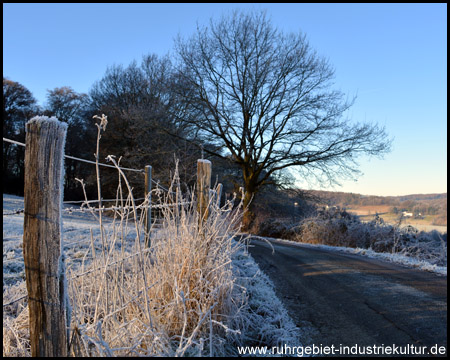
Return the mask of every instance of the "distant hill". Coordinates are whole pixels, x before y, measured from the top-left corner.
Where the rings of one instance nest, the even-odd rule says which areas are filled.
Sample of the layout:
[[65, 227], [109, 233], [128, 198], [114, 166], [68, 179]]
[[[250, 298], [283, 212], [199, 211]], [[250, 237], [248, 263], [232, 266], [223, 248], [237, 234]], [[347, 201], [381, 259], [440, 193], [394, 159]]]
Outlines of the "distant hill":
[[373, 205], [390, 205], [395, 206], [400, 205], [404, 202], [408, 201], [415, 202], [419, 202], [446, 203], [447, 197], [447, 193], [431, 194], [416, 194], [397, 196], [387, 196], [365, 195], [353, 193], [339, 192], [315, 190], [306, 190], [305, 193], [319, 199], [319, 202], [325, 205], [339, 205], [343, 206], [354, 205], [362, 206]]
[[435, 215], [435, 224], [443, 225], [447, 225], [447, 193], [429, 194], [416, 194], [397, 196], [376, 196], [351, 193], [327, 191], [309, 190], [304, 193], [315, 199], [315, 201], [318, 205], [341, 206], [339, 207], [349, 208], [374, 206], [378, 206], [382, 205], [389, 206], [390, 209], [400, 211], [405, 210], [411, 212], [420, 213], [424, 215]]
[[397, 196], [393, 198], [397, 198], [401, 201], [411, 200], [416, 201], [430, 200], [447, 199], [447, 193], [441, 193], [437, 194], [413, 194], [411, 195]]

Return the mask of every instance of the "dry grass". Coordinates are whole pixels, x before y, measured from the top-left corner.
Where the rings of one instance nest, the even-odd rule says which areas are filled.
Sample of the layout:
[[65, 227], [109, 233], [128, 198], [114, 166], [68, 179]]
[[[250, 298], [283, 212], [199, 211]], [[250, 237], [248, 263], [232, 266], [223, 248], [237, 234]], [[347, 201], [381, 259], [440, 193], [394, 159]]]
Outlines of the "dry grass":
[[[200, 226], [193, 200], [187, 205], [163, 209], [163, 228], [155, 231], [150, 248], [142, 248], [143, 237], [136, 237], [136, 243], [129, 251], [116, 246], [122, 235], [126, 238], [130, 231], [125, 224], [135, 225], [127, 219], [129, 214], [117, 212], [116, 231], [105, 231], [105, 248], [98, 250], [91, 246], [83, 257], [93, 260], [77, 269], [68, 270], [67, 276], [71, 308], [71, 354], [78, 356], [145, 356], [222, 355], [227, 354], [226, 342], [238, 341], [239, 329], [245, 328], [241, 314], [247, 299], [244, 289], [238, 285], [232, 267], [232, 255], [241, 248], [232, 238], [236, 231], [240, 216], [239, 209], [233, 210], [231, 202], [221, 209], [211, 204], [211, 214], [206, 223]], [[29, 356], [28, 310], [26, 306], [15, 304], [16, 308], [10, 310], [11, 316], [4, 320], [3, 347], [4, 356]], [[159, 205], [171, 204], [171, 196], [166, 196]]]
[[[227, 343], [239, 344], [241, 333], [238, 329], [245, 331], [248, 320], [243, 309], [247, 307], [246, 289], [237, 283], [232, 266], [232, 256], [243, 245], [232, 239], [239, 229], [242, 210], [240, 206], [235, 207], [230, 201], [221, 208], [216, 204], [210, 202], [210, 215], [206, 221], [199, 222], [193, 193], [182, 196], [176, 170], [172, 185], [168, 193], [163, 193], [158, 189], [153, 190], [153, 203], [162, 207], [163, 225], [161, 229], [153, 229], [150, 248], [145, 248], [143, 225], [146, 214], [145, 208], [149, 203], [148, 199], [138, 206], [134, 201], [132, 191], [123, 172], [118, 168], [120, 182], [117, 191], [117, 205], [126, 205], [127, 209], [114, 211], [112, 224], [105, 224], [99, 216], [101, 248], [94, 246], [95, 239], [83, 255], [81, 267], [67, 270], [70, 322], [70, 354], [76, 356], [168, 356], [225, 355], [236, 350], [227, 348]], [[3, 340], [3, 356], [29, 356], [28, 312], [25, 299], [22, 304], [15, 304], [4, 321]], [[131, 235], [135, 237], [134, 246], [128, 246], [126, 240]], [[113, 157], [109, 159], [118, 166]], [[183, 205], [173, 206], [180, 201]]]
[[[137, 239], [133, 257], [113, 250], [105, 256], [96, 257], [89, 268], [97, 270], [76, 278], [71, 282], [70, 291], [73, 309], [72, 325], [75, 329], [74, 340], [81, 355], [103, 355], [126, 356], [153, 355], [174, 356], [202, 354], [207, 348], [211, 354], [224, 353], [223, 344], [214, 340], [218, 336], [225, 336], [227, 328], [234, 329], [233, 314], [237, 314], [246, 301], [235, 286], [231, 266], [231, 255], [239, 248], [231, 240], [239, 216], [231, 208], [231, 203], [224, 209], [214, 209], [206, 224], [198, 225], [197, 213], [191, 200], [190, 205], [163, 208], [163, 227], [152, 240], [150, 249], [142, 249], [141, 241]], [[162, 204], [171, 204], [171, 196], [166, 196]]]

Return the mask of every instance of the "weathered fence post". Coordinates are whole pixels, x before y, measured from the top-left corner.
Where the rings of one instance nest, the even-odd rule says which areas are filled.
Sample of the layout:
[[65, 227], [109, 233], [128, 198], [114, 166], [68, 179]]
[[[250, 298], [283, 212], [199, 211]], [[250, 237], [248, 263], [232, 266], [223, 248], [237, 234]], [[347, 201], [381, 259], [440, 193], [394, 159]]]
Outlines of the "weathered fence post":
[[150, 238], [151, 224], [151, 190], [152, 172], [152, 168], [150, 165], [146, 165], [148, 166], [145, 166], [145, 197], [149, 196], [148, 197], [149, 202], [148, 203], [147, 215], [145, 223], [145, 243], [146, 247], [150, 247], [151, 242]]
[[209, 160], [199, 159], [197, 162], [197, 209], [199, 216], [199, 224], [201, 225], [207, 219], [208, 215], [209, 199], [209, 195], [211, 183], [211, 163]]
[[65, 357], [68, 353], [68, 343], [66, 311], [67, 301], [65, 272], [61, 241], [62, 222], [61, 214], [63, 187], [62, 188], [64, 148], [67, 125], [60, 122], [55, 118], [35, 117], [26, 124], [25, 170], [24, 193], [24, 224], [23, 249], [28, 297], [31, 352], [33, 357]]

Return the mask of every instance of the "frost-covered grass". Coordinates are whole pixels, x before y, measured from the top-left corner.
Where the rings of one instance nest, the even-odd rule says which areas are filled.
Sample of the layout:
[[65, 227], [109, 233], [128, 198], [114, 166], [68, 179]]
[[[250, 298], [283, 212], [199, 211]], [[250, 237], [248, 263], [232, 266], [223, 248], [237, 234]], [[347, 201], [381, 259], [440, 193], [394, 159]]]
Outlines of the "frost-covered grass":
[[[286, 343], [300, 344], [299, 333], [276, 296], [272, 285], [245, 250], [244, 242], [235, 240], [241, 218], [241, 207], [229, 201], [221, 208], [211, 202], [209, 219], [200, 221], [192, 194], [181, 194], [176, 169], [173, 184], [166, 194], [157, 189], [153, 189], [153, 204], [162, 206], [162, 228], [152, 229], [151, 246], [146, 248], [143, 226], [148, 199], [139, 205], [135, 203], [125, 175], [119, 170], [119, 184], [116, 204], [126, 207], [100, 217], [98, 212], [63, 212], [63, 249], [66, 260], [70, 321], [70, 354], [79, 356], [237, 356], [237, 346], [246, 345], [274, 346]], [[3, 356], [30, 356], [27, 301], [22, 250], [23, 213], [3, 216], [3, 274], [3, 304], [12, 304], [3, 307]], [[23, 199], [3, 194], [4, 215], [23, 207]], [[173, 206], [176, 201], [184, 205]]]
[[[230, 210], [218, 212], [210, 218], [207, 230], [200, 234], [198, 227], [192, 225], [196, 213], [192, 207], [181, 208], [178, 219], [172, 210], [166, 212], [163, 228], [154, 235], [151, 252], [143, 250], [142, 264], [136, 251], [133, 237], [137, 231], [125, 231], [126, 247], [111, 246], [107, 256], [103, 258], [99, 226], [90, 214], [63, 213], [63, 237], [69, 266], [67, 271], [72, 315], [71, 329], [76, 329], [81, 355], [201, 355], [237, 355], [237, 345], [275, 345], [287, 343], [300, 343], [298, 332], [275, 294], [271, 283], [248, 254], [242, 244], [232, 239], [236, 231], [230, 227], [227, 217], [238, 216]], [[4, 279], [3, 304], [7, 303], [26, 294], [21, 254], [23, 215], [4, 216], [4, 241], [9, 249], [16, 249], [14, 262], [5, 261], [9, 253], [4, 251], [4, 275], [11, 274], [14, 280], [8, 284]], [[4, 308], [3, 356], [29, 356], [28, 310], [26, 298]], [[113, 227], [117, 236], [120, 222], [113, 223], [113, 219], [107, 219], [105, 225], [108, 242], [115, 241]], [[24, 199], [4, 194], [3, 199], [5, 212], [12, 206], [22, 207]], [[146, 298], [142, 291], [144, 287], [148, 289]], [[114, 266], [104, 266], [115, 262]]]
[[[241, 326], [239, 314], [245, 306], [245, 296], [234, 283], [230, 256], [240, 247], [231, 241], [233, 225], [238, 215], [230, 210], [213, 212], [207, 222], [200, 225], [196, 210], [191, 201], [191, 205], [165, 208], [163, 212], [164, 225], [153, 238], [149, 249], [145, 248], [139, 236], [140, 228], [136, 228], [136, 239], [132, 254], [116, 251], [107, 251], [94, 257], [89, 267], [82, 269], [84, 276], [69, 272], [68, 277], [73, 279], [70, 288], [73, 310], [72, 321], [77, 339], [82, 345], [77, 349], [83, 355], [108, 355], [123, 356], [152, 355], [173, 356], [209, 354], [227, 354], [226, 339], [236, 337]], [[104, 236], [106, 243], [118, 241], [117, 237]], [[164, 203], [169, 205], [171, 198], [167, 196]]]
[[250, 311], [246, 313], [248, 327], [246, 331], [245, 342], [245, 346], [260, 346], [266, 344], [273, 344], [273, 346], [282, 346], [286, 344], [301, 344], [303, 339], [307, 336], [305, 331], [296, 327], [287, 312], [283, 305], [275, 293], [273, 284], [266, 274], [264, 274], [248, 252], [244, 250], [240, 250], [233, 259], [234, 269], [241, 286], [243, 286], [248, 297], [248, 308]]

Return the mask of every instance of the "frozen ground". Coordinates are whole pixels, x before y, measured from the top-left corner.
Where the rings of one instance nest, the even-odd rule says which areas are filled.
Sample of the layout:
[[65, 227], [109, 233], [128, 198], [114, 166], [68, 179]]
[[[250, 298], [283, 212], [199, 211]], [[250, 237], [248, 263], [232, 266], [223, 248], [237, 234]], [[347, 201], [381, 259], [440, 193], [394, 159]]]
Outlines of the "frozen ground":
[[[14, 213], [24, 208], [23, 198], [16, 196], [3, 194], [3, 285], [11, 285], [24, 280], [24, 267], [22, 247], [23, 239], [23, 227], [24, 217], [23, 212]], [[85, 251], [91, 245], [91, 233], [94, 240], [94, 246], [100, 250], [99, 229], [98, 222], [90, 213], [80, 213], [63, 211], [63, 232], [62, 236], [63, 248], [68, 259], [67, 266], [73, 266], [79, 264]], [[75, 207], [73, 204], [65, 204], [63, 209], [68, 210]], [[105, 223], [111, 223], [111, 220], [105, 219]]]

